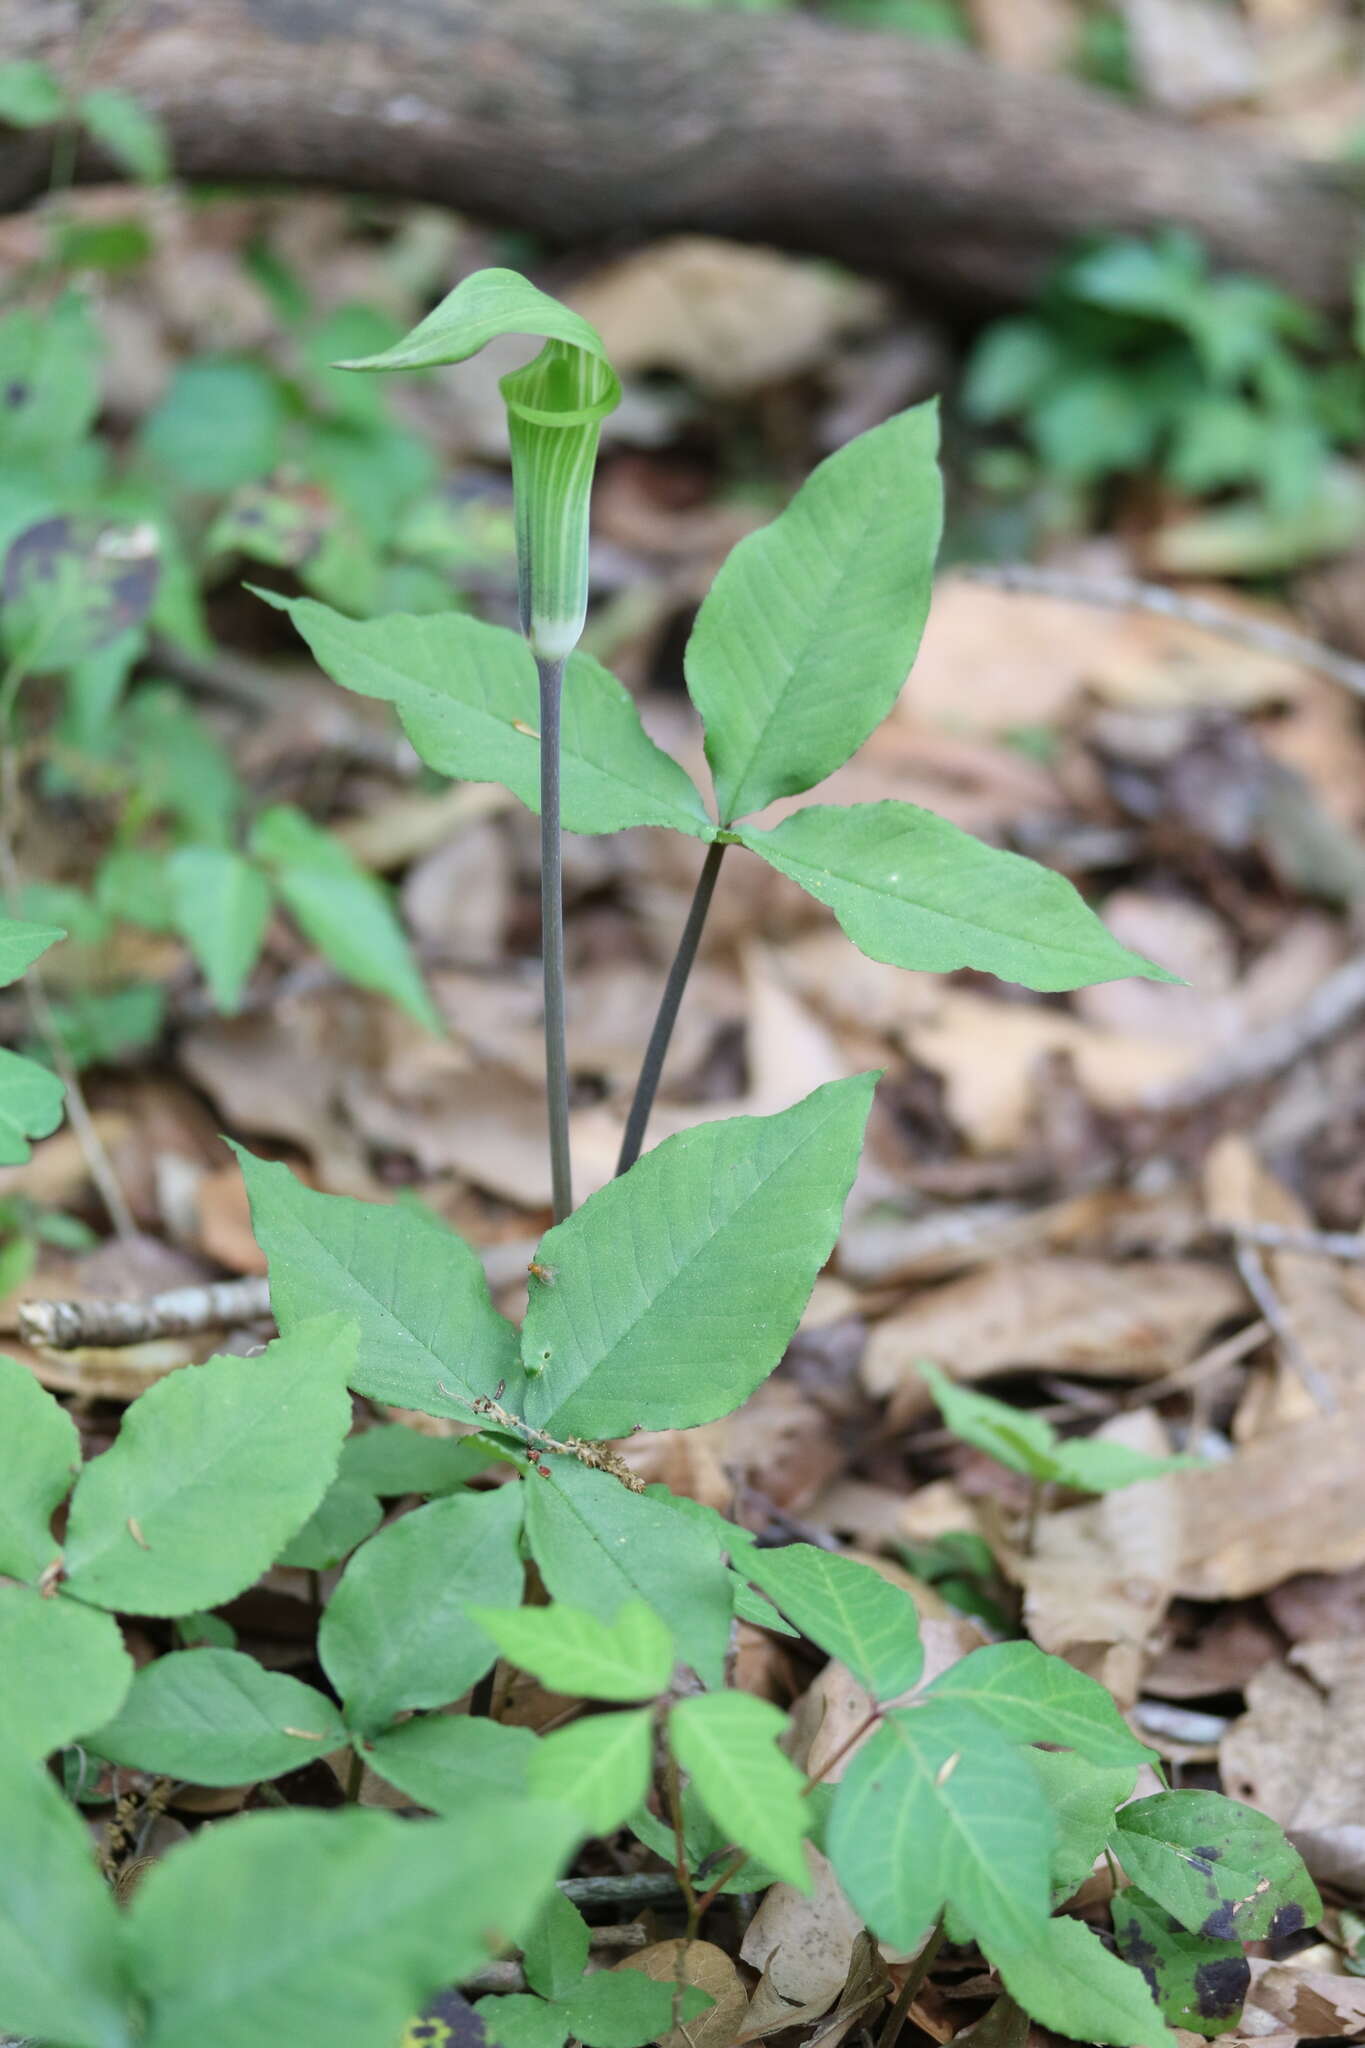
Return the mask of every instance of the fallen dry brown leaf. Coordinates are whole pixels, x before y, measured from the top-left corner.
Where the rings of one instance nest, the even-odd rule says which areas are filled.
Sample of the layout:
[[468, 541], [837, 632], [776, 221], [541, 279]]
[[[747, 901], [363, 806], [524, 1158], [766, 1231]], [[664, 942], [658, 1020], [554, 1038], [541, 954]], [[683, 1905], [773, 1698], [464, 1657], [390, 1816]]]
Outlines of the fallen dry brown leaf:
[[811, 1892], [803, 1894], [783, 1882], [770, 1887], [744, 1934], [740, 1955], [761, 1974], [753, 1993], [742, 2039], [757, 2039], [788, 2026], [803, 2025], [824, 2015], [837, 2002], [849, 1979], [861, 1918], [849, 1905], [825, 1857], [812, 1847], [807, 1853], [813, 1880]]
[[1292, 1656], [1293, 1669], [1278, 1662], [1260, 1671], [1246, 1687], [1247, 1710], [1222, 1739], [1220, 1762], [1225, 1790], [1274, 1817], [1286, 1829], [1318, 1882], [1339, 1886], [1358, 1898], [1365, 1890], [1365, 1636], [1353, 1640], [1301, 1644]]
[[[1024, 1616], [1030, 1636], [1041, 1649], [1061, 1656], [1103, 1682], [1125, 1708], [1135, 1702], [1172, 1594], [1181, 1553], [1179, 1498], [1172, 1475], [1129, 1486], [1085, 1505], [1040, 1517], [1033, 1554], [1019, 1566], [1025, 1590]], [[1138, 1410], [1107, 1423], [1096, 1435], [1152, 1455], [1166, 1455], [1171, 1448], [1165, 1431], [1152, 1410]]]
[[[1359, 1279], [1342, 1263], [1296, 1251], [1248, 1249], [1262, 1267], [1279, 1304], [1285, 1339], [1277, 1343], [1277, 1370], [1252, 1378], [1236, 1415], [1233, 1436], [1245, 1444], [1318, 1412], [1330, 1403], [1348, 1399], [1360, 1382], [1360, 1363], [1365, 1343], [1365, 1322], [1354, 1292]], [[1248, 1140], [1231, 1132], [1218, 1141], [1205, 1160], [1204, 1180], [1210, 1221], [1224, 1228], [1260, 1223], [1300, 1231], [1312, 1229], [1314, 1220], [1304, 1204], [1262, 1164]]]
[[748, 1994], [734, 1962], [723, 1950], [708, 1942], [673, 1939], [652, 1944], [614, 1966], [617, 1971], [636, 1970], [660, 1982], [692, 1984], [709, 1994], [714, 2003], [696, 2018], [678, 2025], [662, 2036], [656, 2048], [731, 2048], [741, 2037], [749, 2006]]
[[1233, 1459], [1178, 1474], [1172, 1480], [1181, 1524], [1174, 1591], [1204, 1601], [1245, 1596], [1267, 1590], [1300, 1573], [1345, 1571], [1365, 1563], [1365, 1516], [1360, 1475], [1365, 1466], [1365, 1402], [1358, 1397], [1330, 1415], [1312, 1415], [1241, 1447]]
[[599, 330], [612, 362], [622, 371], [670, 369], [702, 390], [734, 396], [806, 371], [823, 360], [838, 337], [870, 329], [884, 318], [886, 299], [875, 287], [844, 276], [825, 265], [708, 237], [678, 236], [655, 243], [584, 278], [568, 296], [577, 310]]
[[1294, 1961], [1277, 1962], [1255, 1957], [1250, 1959], [1252, 1981], [1239, 2031], [1261, 2037], [1270, 2030], [1262, 2022], [1287, 2030], [1290, 2039], [1325, 2039], [1358, 2036], [1365, 2025], [1365, 1980], [1345, 1974], [1296, 1967]]
[[1106, 1379], [1164, 1374], [1198, 1355], [1214, 1328], [1244, 1305], [1241, 1287], [1221, 1266], [1197, 1260], [1151, 1260], [1126, 1263], [1055, 1255], [1000, 1263], [921, 1293], [908, 1307], [873, 1328], [861, 1371], [868, 1393], [892, 1401], [892, 1420], [898, 1425], [933, 1406], [916, 1366], [927, 1358], [963, 1382], [1025, 1367], [1048, 1367]]

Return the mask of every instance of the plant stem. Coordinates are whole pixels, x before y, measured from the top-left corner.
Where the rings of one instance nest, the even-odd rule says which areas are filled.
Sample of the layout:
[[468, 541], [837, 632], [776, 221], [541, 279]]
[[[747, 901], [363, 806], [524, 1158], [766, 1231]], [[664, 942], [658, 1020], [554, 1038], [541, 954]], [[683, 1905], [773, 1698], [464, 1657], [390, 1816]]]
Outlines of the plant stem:
[[345, 1796], [348, 1803], [359, 1803], [364, 1777], [364, 1760], [359, 1748], [353, 1748], [348, 1773]]
[[560, 774], [563, 661], [536, 657], [540, 705], [541, 899], [547, 1093], [554, 1221], [563, 1221], [573, 1208], [570, 1147], [566, 1035]]
[[922, 1986], [944, 1942], [946, 1932], [940, 1915], [921, 1951], [909, 1968], [905, 1981], [877, 2042], [877, 2048], [895, 2048], [911, 2005]]
[[616, 1170], [618, 1175], [628, 1170], [638, 1159], [682, 999], [697, 952], [725, 849], [725, 842], [717, 840], [709, 846], [659, 1006], [628, 1117]]

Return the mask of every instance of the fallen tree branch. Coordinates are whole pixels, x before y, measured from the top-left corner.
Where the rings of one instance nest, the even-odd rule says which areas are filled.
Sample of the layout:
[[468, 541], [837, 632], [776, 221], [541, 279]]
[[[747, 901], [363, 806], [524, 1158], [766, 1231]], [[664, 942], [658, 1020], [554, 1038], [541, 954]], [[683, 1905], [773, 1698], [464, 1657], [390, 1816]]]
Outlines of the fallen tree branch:
[[250, 1277], [176, 1289], [144, 1300], [33, 1300], [18, 1304], [16, 1314], [18, 1333], [26, 1342], [54, 1350], [94, 1347], [122, 1347], [166, 1337], [197, 1334], [208, 1330], [234, 1328], [272, 1317], [267, 1279]]
[[1189, 625], [1269, 655], [1294, 661], [1365, 698], [1365, 663], [1295, 630], [1245, 614], [1221, 603], [1161, 585], [1122, 578], [1098, 579], [1026, 564], [993, 565], [976, 564], [959, 567], [958, 573], [974, 581], [1017, 594], [1032, 595], [1104, 609], [1141, 611]]
[[[213, 0], [131, 0], [113, 17], [96, 54], [99, 83], [130, 91], [167, 123], [178, 173], [192, 179], [306, 184], [430, 201], [567, 246], [693, 231], [763, 242], [914, 280], [942, 297], [981, 303], [1023, 302], [1079, 236], [1099, 230], [1144, 233], [1179, 223], [1206, 242], [1218, 261], [1272, 276], [1316, 305], [1346, 303], [1359, 224], [1345, 177], [1142, 110], [1068, 79], [1010, 73], [972, 54], [913, 39], [838, 28], [802, 14], [705, 13], [644, 0]], [[27, 56], [71, 69], [76, 11], [67, 0], [0, 0], [0, 62]], [[53, 139], [30, 133], [8, 142], [0, 169], [0, 210], [28, 204], [48, 187]], [[110, 162], [83, 143], [77, 175], [109, 177]]]

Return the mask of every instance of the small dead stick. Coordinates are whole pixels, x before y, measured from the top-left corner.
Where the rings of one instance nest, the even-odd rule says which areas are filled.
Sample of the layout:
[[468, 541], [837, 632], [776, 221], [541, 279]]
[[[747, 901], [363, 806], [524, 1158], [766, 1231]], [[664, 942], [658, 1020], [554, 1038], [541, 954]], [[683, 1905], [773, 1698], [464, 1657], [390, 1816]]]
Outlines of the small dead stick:
[[1356, 695], [1365, 697], [1365, 663], [1292, 629], [1246, 615], [1213, 601], [1158, 584], [1123, 578], [1094, 578], [1027, 564], [969, 565], [960, 571], [972, 580], [1010, 592], [1112, 610], [1138, 610], [1187, 624], [1270, 655], [1294, 661], [1342, 684]]
[[138, 1302], [113, 1299], [25, 1301], [17, 1306], [17, 1331], [24, 1341], [50, 1349], [67, 1350], [82, 1347], [121, 1347], [165, 1337], [195, 1334], [211, 1329], [236, 1327], [272, 1316], [267, 1279], [252, 1277], [176, 1289]]
[[1245, 1241], [1237, 1243], [1234, 1255], [1238, 1273], [1264, 1321], [1273, 1333], [1287, 1362], [1296, 1374], [1321, 1413], [1333, 1413], [1339, 1405], [1332, 1389], [1305, 1354], [1289, 1317], [1270, 1279], [1258, 1249]]

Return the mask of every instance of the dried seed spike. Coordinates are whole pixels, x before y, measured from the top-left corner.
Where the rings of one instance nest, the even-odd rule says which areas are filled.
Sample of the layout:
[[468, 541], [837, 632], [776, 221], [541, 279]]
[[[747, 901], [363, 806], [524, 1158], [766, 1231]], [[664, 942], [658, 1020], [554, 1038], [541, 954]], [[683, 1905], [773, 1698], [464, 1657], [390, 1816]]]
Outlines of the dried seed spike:
[[944, 1762], [937, 1773], [935, 1779], [936, 1786], [940, 1788], [947, 1782], [961, 1760], [961, 1752], [953, 1752]]
[[150, 1550], [151, 1547], [147, 1541], [136, 1518], [129, 1516], [127, 1520], [127, 1528], [134, 1541], [145, 1550]]
[[283, 1726], [281, 1732], [288, 1737], [312, 1741], [318, 1741], [324, 1739], [322, 1731], [309, 1731], [289, 1726]]

